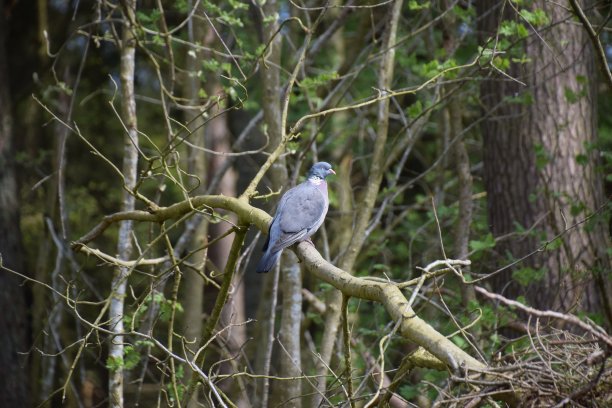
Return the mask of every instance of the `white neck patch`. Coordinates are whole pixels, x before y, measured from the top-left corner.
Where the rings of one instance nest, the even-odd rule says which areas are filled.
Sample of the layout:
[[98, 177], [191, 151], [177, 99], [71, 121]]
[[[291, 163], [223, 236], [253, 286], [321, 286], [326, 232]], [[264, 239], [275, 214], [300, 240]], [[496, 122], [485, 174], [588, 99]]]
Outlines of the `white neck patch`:
[[309, 178], [308, 181], [315, 185], [320, 185], [323, 181], [324, 180], [316, 176], [313, 176]]

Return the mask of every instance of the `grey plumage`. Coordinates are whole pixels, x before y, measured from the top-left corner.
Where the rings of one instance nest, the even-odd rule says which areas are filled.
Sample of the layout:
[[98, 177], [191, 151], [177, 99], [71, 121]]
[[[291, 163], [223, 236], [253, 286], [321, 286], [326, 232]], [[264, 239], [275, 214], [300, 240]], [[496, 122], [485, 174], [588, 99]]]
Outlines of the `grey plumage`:
[[255, 270], [259, 273], [265, 273], [272, 269], [279, 259], [283, 249], [296, 243], [307, 239], [316, 232], [323, 222], [327, 213], [329, 203], [325, 178], [329, 175], [335, 173], [330, 164], [325, 162], [318, 162], [311, 167], [306, 181], [289, 190], [282, 196], [269, 229], [268, 237], [263, 248], [264, 253]]

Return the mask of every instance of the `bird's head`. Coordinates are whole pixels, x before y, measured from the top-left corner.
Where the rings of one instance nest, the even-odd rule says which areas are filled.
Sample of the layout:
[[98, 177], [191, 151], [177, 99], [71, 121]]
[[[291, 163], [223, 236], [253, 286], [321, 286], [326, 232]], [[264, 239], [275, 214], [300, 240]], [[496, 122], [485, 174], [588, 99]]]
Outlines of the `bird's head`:
[[325, 162], [318, 162], [313, 165], [309, 171], [307, 177], [310, 178], [315, 177], [323, 180], [331, 174], [336, 174], [332, 167], [329, 163]]

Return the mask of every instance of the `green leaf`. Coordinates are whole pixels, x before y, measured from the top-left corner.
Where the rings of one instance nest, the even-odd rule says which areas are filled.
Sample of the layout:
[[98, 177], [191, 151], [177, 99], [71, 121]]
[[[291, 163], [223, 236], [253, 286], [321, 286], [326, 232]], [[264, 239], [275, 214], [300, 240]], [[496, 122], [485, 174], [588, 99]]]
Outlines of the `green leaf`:
[[481, 64], [485, 64], [489, 63], [492, 59], [494, 55], [494, 50], [490, 48], [484, 48], [480, 46], [478, 46], [478, 54], [480, 55], [479, 60]]
[[403, 385], [399, 388], [399, 392], [402, 397], [408, 400], [410, 400], [422, 394], [422, 393], [417, 386], [411, 385]]
[[550, 161], [550, 158], [548, 152], [542, 144], [536, 144], [535, 143], [534, 148], [536, 159], [536, 168], [539, 170], [543, 169]]
[[565, 87], [564, 90], [564, 95], [566, 100], [571, 104], [577, 103], [579, 99], [579, 95], [571, 89], [567, 87]]
[[135, 345], [139, 347], [152, 347], [156, 344], [153, 341], [149, 340], [139, 340], [135, 342]]
[[496, 67], [502, 70], [506, 70], [509, 68], [510, 64], [510, 60], [507, 58], [503, 58], [499, 56], [496, 56], [493, 62]]
[[305, 78], [300, 82], [299, 86], [305, 89], [314, 89], [340, 77], [336, 71], [332, 71], [330, 72], [325, 72], [318, 75], [314, 77], [309, 77]]
[[536, 9], [531, 11], [524, 9], [520, 11], [521, 16], [529, 23], [536, 28], [541, 27], [548, 24], [550, 20], [546, 13], [541, 9]]
[[279, 17], [279, 14], [277, 13], [273, 13], [265, 17], [263, 21], [266, 25], [271, 22], [277, 21]]
[[236, 0], [228, 0], [229, 5], [235, 10], [248, 10], [249, 7], [247, 3], [242, 1]]
[[525, 91], [510, 97], [508, 97], [508, 101], [511, 103], [529, 106], [533, 104], [533, 98], [532, 93], [528, 91]]
[[413, 11], [425, 9], [429, 8], [431, 5], [430, 1], [426, 1], [426, 2], [414, 0], [409, 0], [408, 5], [409, 10]]
[[519, 58], [515, 57], [511, 58], [511, 60], [513, 63], [522, 64], [526, 64], [531, 62], [532, 61], [531, 58], [527, 57], [527, 56], [528, 55], [524, 54]]
[[535, 269], [530, 267], [526, 267], [513, 271], [512, 276], [514, 280], [518, 282], [522, 286], [528, 286], [529, 284], [541, 281], [545, 276], [546, 272], [546, 268]]
[[124, 364], [124, 368], [128, 370], [132, 369], [136, 367], [140, 361], [141, 357], [137, 350], [132, 346], [127, 345], [124, 349], [124, 359], [123, 357]]
[[511, 36], [515, 34], [516, 32], [516, 23], [513, 21], [503, 21], [501, 25], [499, 30], [499, 34], [505, 36]]
[[582, 153], [581, 154], [577, 154], [575, 157], [576, 162], [580, 165], [582, 166], [586, 166], [588, 163], [589, 162], [588, 157], [586, 154]]
[[106, 367], [109, 371], [114, 372], [118, 371], [120, 369], [124, 366], [123, 357], [119, 356], [109, 356], [106, 361]]
[[516, 21], [511, 21], [507, 20], [502, 22], [499, 31], [500, 36], [510, 37], [517, 36], [520, 38], [525, 38], [529, 36], [529, 31], [525, 25], [521, 23], [517, 23]]
[[517, 221], [515, 220], [513, 223], [515, 230], [517, 233], [522, 234], [526, 232], [527, 230], [526, 228]]
[[560, 236], [547, 244], [546, 249], [552, 251], [559, 249], [563, 243], [563, 241]]
[[485, 250], [490, 249], [495, 247], [495, 240], [491, 232], [485, 236], [483, 240], [471, 240], [469, 243], [471, 250], [476, 252]]
[[583, 201], [573, 201], [570, 207], [570, 215], [575, 216], [579, 215], [584, 212], [587, 208]]
[[458, 335], [451, 337], [452, 342], [456, 344], [459, 348], [464, 348], [467, 346], [467, 342], [466, 341], [462, 336]]
[[529, 36], [529, 32], [527, 28], [522, 24], [518, 23], [516, 26], [518, 36], [521, 38], [525, 38]]
[[407, 114], [410, 119], [414, 119], [418, 117], [419, 117], [423, 110], [423, 106], [420, 100], [417, 100], [417, 101], [409, 106], [407, 110]]

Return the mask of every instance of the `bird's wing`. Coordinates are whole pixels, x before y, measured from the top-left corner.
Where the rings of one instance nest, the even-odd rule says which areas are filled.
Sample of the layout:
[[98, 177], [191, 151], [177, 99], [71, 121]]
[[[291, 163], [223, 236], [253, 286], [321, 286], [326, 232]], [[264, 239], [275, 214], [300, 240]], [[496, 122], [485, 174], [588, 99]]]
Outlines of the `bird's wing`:
[[318, 229], [322, 223], [327, 211], [328, 204], [327, 197], [317, 188], [307, 183], [303, 183], [288, 191], [284, 196], [280, 203], [273, 223], [277, 223], [273, 227], [278, 229], [278, 236], [273, 245], [273, 250], [285, 248], [308, 237]]

